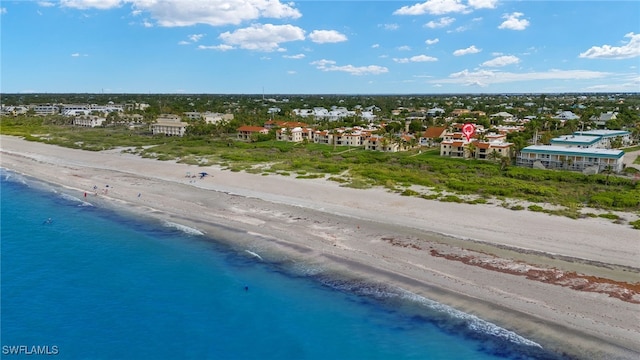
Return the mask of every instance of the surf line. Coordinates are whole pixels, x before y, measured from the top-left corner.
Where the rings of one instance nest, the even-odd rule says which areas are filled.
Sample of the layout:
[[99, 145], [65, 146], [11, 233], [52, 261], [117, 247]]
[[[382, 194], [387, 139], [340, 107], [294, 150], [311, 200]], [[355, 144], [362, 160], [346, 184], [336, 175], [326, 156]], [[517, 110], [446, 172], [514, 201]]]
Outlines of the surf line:
[[260, 255], [254, 252], [249, 250], [245, 250], [246, 252], [255, 257], [261, 260], [262, 262], [263, 258]]

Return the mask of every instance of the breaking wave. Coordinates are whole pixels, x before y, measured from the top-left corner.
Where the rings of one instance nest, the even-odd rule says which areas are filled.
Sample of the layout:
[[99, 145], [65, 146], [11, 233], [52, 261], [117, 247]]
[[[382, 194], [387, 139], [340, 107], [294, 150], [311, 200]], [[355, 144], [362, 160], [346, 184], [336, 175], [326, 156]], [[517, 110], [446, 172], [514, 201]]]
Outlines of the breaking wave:
[[190, 235], [195, 235], [200, 236], [205, 235], [205, 233], [197, 229], [184, 225], [167, 221], [166, 221], [162, 224], [166, 227], [173, 228], [183, 232]]

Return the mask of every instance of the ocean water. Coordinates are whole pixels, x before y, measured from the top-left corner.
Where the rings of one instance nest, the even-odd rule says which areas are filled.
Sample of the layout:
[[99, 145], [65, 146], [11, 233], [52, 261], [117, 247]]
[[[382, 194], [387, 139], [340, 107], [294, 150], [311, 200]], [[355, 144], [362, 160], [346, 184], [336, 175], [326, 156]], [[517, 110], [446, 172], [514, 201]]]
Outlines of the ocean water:
[[424, 359], [546, 359], [560, 358], [526, 339], [469, 315], [407, 292], [382, 285], [333, 277], [321, 271], [304, 271], [278, 263], [270, 263], [206, 237], [191, 229], [150, 219], [136, 218], [91, 204], [69, 195], [62, 190], [2, 169], [1, 175], [1, 340], [3, 358], [18, 352], [29, 358], [34, 351], [55, 353], [57, 358], [74, 359]]

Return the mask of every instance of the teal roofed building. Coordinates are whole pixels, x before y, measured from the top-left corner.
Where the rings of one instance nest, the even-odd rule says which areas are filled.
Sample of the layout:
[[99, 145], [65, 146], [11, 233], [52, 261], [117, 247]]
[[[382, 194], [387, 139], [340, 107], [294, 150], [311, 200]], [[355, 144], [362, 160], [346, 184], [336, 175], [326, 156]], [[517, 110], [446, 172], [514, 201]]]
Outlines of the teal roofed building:
[[607, 148], [611, 148], [612, 144], [611, 140], [615, 139], [619, 139], [620, 143], [620, 146], [627, 146], [632, 143], [632, 139], [630, 131], [618, 130], [605, 130], [599, 130], [579, 131], [574, 133], [574, 135], [579, 136], [596, 136], [600, 138], [601, 147]]
[[593, 173], [599, 173], [609, 169], [614, 172], [619, 172], [623, 170], [623, 162], [624, 152], [621, 150], [597, 148], [587, 148], [571, 147], [548, 145], [534, 145], [523, 148], [516, 160], [516, 164], [520, 166], [551, 169], [558, 169], [588, 172]]
[[601, 143], [601, 137], [597, 136], [575, 135], [567, 135], [556, 138], [550, 139], [550, 144], [554, 146], [574, 147], [579, 148], [593, 148], [604, 147]]

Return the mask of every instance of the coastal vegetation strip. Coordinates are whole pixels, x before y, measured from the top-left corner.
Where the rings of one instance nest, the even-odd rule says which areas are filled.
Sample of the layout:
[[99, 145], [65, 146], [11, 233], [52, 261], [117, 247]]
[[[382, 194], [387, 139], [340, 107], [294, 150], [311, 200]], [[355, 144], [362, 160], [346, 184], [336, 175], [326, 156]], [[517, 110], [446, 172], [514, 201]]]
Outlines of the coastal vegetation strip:
[[[540, 205], [526, 205], [527, 210], [577, 218], [590, 216], [581, 211], [586, 206], [607, 211], [618, 211], [638, 214], [640, 210], [640, 182], [634, 176], [617, 176], [609, 173], [590, 175], [567, 171], [555, 171], [517, 167], [503, 163], [440, 157], [437, 149], [391, 153], [367, 151], [356, 147], [346, 150], [323, 144], [280, 142], [276, 141], [246, 142], [235, 141], [232, 134], [217, 137], [196, 135], [181, 137], [151, 136], [146, 129], [106, 128], [82, 128], [48, 122], [41, 118], [22, 117], [18, 118], [2, 118], [1, 134], [22, 136], [28, 140], [93, 151], [121, 148], [143, 157], [176, 161], [201, 166], [218, 166], [231, 171], [244, 171], [266, 175], [276, 174], [306, 178], [324, 177], [350, 187], [361, 188], [380, 186], [407, 196], [415, 196], [443, 201], [465, 202], [471, 204], [501, 202], [511, 199]], [[524, 210], [525, 206], [514, 205], [512, 210]], [[553, 210], [545, 208], [544, 203], [556, 206]], [[625, 219], [618, 217], [613, 222], [624, 223]], [[416, 186], [429, 191], [416, 191]]]

